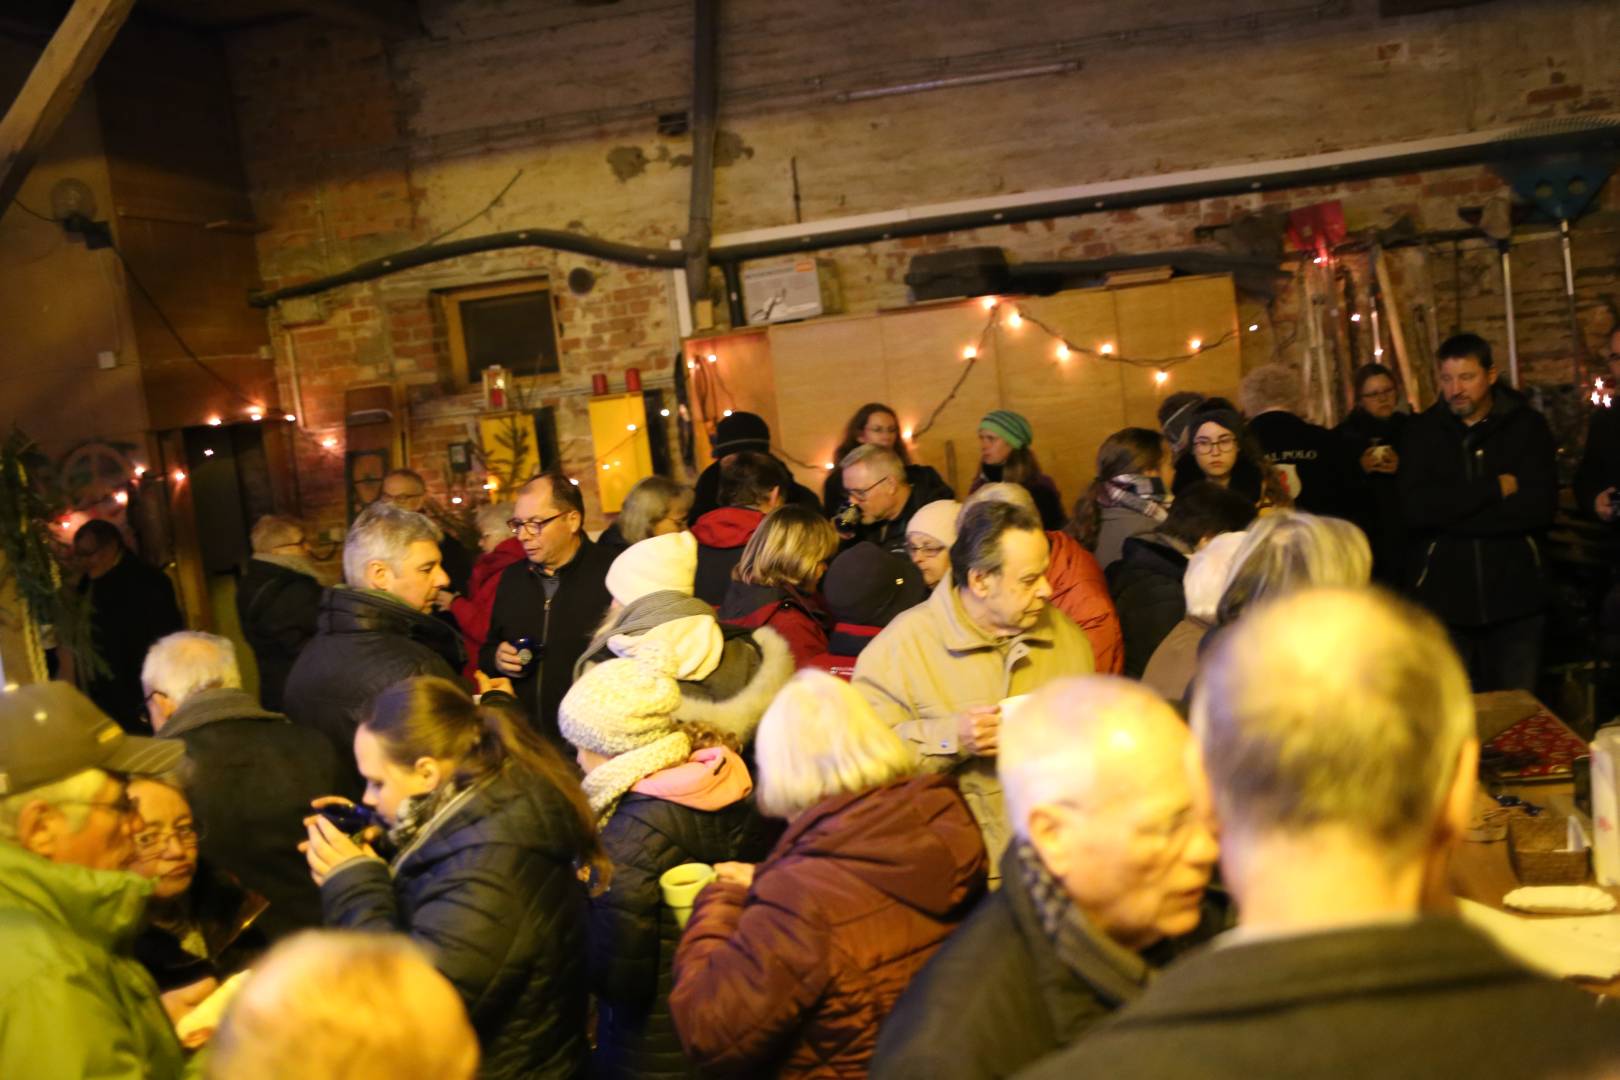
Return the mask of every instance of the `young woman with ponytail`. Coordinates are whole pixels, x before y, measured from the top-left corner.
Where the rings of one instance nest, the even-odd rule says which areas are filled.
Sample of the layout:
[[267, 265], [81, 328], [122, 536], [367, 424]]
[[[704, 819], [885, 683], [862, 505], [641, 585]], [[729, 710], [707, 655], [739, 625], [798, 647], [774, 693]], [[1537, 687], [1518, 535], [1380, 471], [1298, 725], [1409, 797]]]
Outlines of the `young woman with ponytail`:
[[481, 1043], [484, 1078], [585, 1076], [588, 1068], [586, 951], [588, 877], [605, 885], [609, 869], [598, 842], [594, 816], [571, 768], [525, 725], [511, 697], [488, 692], [480, 705], [449, 680], [423, 676], [398, 682], [378, 695], [355, 737], [355, 756], [366, 785], [365, 800], [385, 834], [375, 840], [389, 858], [319, 814], [308, 817], [306, 852], [329, 927], [406, 933], [422, 945], [461, 995]]
[[1074, 513], [1064, 531], [1094, 553], [1103, 569], [1120, 558], [1124, 541], [1132, 536], [1156, 530], [1168, 516], [1168, 498], [1162, 474], [1167, 448], [1162, 434], [1150, 429], [1129, 426], [1108, 436], [1098, 448], [1096, 477], [1075, 507]]

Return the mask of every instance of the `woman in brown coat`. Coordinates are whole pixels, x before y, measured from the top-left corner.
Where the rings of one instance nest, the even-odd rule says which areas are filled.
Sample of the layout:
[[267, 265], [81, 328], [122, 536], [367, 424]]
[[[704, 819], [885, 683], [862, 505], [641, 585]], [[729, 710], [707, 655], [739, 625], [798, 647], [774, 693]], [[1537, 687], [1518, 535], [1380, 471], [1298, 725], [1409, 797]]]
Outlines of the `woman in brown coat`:
[[690, 1058], [705, 1072], [728, 1075], [837, 1078], [865, 1077], [881, 1023], [911, 979], [985, 891], [986, 859], [979, 830], [949, 776], [916, 776], [912, 752], [842, 679], [817, 671], [804, 671], [783, 690], [762, 719], [756, 739], [761, 810], [790, 820], [789, 827], [768, 858], [756, 867], [733, 863], [716, 865], [717, 879], [702, 891], [675, 958], [675, 984], [670, 1003], [681, 1040]]

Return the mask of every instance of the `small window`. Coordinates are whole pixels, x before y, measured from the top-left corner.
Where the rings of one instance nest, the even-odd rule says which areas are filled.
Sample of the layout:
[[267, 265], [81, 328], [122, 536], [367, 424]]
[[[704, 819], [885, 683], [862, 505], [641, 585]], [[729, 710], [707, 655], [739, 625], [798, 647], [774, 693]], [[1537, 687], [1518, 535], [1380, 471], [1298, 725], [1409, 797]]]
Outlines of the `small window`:
[[458, 389], [480, 384], [485, 367], [498, 365], [518, 376], [556, 373], [560, 371], [552, 294], [547, 278], [529, 279], [443, 291], [440, 295], [444, 303], [454, 377]]

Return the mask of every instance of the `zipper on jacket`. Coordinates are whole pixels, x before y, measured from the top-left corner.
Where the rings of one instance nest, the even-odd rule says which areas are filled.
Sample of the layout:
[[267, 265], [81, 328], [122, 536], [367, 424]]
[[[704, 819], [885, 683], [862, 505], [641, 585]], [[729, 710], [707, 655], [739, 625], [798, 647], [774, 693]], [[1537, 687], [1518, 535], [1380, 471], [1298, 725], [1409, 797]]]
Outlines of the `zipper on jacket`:
[[1433, 555], [1438, 542], [1436, 539], [1430, 543], [1425, 554], [1422, 570], [1414, 585], [1414, 589], [1421, 588], [1429, 573]]

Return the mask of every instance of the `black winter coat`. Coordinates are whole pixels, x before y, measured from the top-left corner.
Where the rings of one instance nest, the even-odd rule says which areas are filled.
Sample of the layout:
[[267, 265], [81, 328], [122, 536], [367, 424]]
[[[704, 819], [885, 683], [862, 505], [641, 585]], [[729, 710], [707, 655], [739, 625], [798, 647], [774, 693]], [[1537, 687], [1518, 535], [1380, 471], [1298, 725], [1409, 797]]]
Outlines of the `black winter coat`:
[[511, 680], [529, 723], [571, 759], [574, 751], [559, 734], [557, 708], [572, 683], [574, 666], [592, 639], [612, 600], [604, 580], [616, 554], [581, 535], [579, 552], [556, 572], [556, 592], [548, 601], [541, 569], [525, 559], [504, 570], [497, 586], [488, 632], [479, 655], [479, 667], [490, 676], [504, 676], [494, 661], [499, 645], [526, 636], [545, 646], [524, 675]]
[[1404, 588], [1411, 582], [1405, 567], [1410, 545], [1397, 475], [1367, 473], [1360, 469], [1359, 459], [1366, 450], [1375, 445], [1388, 445], [1398, 452], [1410, 415], [1398, 412], [1386, 419], [1377, 419], [1358, 407], [1350, 412], [1336, 430], [1346, 442], [1357, 464], [1358, 483], [1361, 496], [1358, 522], [1367, 534], [1374, 561], [1373, 574], [1378, 581], [1395, 588]]
[[913, 515], [924, 506], [939, 500], [954, 500], [955, 494], [935, 470], [927, 466], [913, 465], [907, 467], [907, 478], [912, 488], [909, 498], [900, 512], [893, 520], [856, 526], [853, 539], [844, 542], [842, 546], [846, 548], [862, 541], [871, 541], [889, 552], [905, 558], [907, 527]]
[[364, 786], [353, 760], [353, 734], [377, 693], [400, 680], [419, 675], [432, 675], [454, 680], [463, 663], [461, 642], [454, 629], [441, 621], [415, 611], [387, 596], [337, 585], [323, 592], [316, 637], [307, 644], [289, 674], [286, 692], [287, 713], [292, 721], [324, 733], [335, 748], [346, 784], [338, 793], [358, 799]]
[[116, 565], [99, 579], [83, 578], [78, 590], [89, 595], [91, 633], [95, 651], [109, 671], [86, 682], [86, 695], [129, 733], [150, 734], [140, 674], [146, 652], [156, 640], [185, 628], [169, 576], [125, 550]]
[[[694, 501], [688, 513], [689, 520], [694, 522], [700, 517], [720, 507], [720, 483], [721, 463], [716, 461], [710, 463], [699, 475], [694, 486]], [[783, 493], [783, 501], [821, 510], [822, 502], [812, 490], [792, 480], [789, 490]], [[784, 463], [783, 468], [789, 469]]]
[[[1408, 423], [1400, 451], [1399, 487], [1412, 539], [1412, 589], [1416, 597], [1447, 624], [1475, 628], [1544, 611], [1550, 597], [1539, 544], [1556, 511], [1558, 487], [1554, 443], [1547, 421], [1512, 390], [1498, 384], [1491, 413], [1471, 427], [1464, 425], [1442, 400]], [[1504, 473], [1515, 476], [1519, 491], [1504, 499], [1498, 478]]]
[[1020, 1080], [1067, 1080], [1096, 1077], [1124, 1080], [1195, 1077], [1205, 1080], [1252, 1080], [1259, 1077], [1308, 1077], [1314, 1080], [1427, 1080], [1438, 1077], [1496, 1080], [1607, 1076], [1620, 1056], [1620, 1014], [1603, 999], [1522, 968], [1477, 931], [1452, 918], [1432, 918], [1238, 942], [1191, 954], [1166, 971], [1140, 999], [1091, 1031], [1074, 1046], [1019, 1074]]
[[1297, 480], [1296, 508], [1304, 512], [1356, 520], [1358, 515], [1359, 470], [1346, 441], [1336, 433], [1286, 411], [1270, 411], [1253, 417], [1249, 422], [1249, 430], [1276, 469], [1285, 473], [1291, 471]]
[[207, 956], [199, 956], [188, 950], [174, 933], [151, 922], [156, 903], [148, 907], [147, 921], [133, 942], [134, 955], [153, 977], [161, 993], [183, 987], [211, 977], [223, 982], [230, 976], [250, 966], [270, 945], [258, 923], [266, 906], [263, 898], [245, 890], [227, 875], [221, 874], [204, 860], [200, 862], [186, 899], [190, 907], [188, 923], [197, 931]]
[[1599, 494], [1612, 487], [1620, 486], [1620, 409], [1598, 407], [1593, 409], [1589, 423], [1583, 455], [1574, 479], [1574, 491], [1578, 509], [1587, 516], [1595, 516], [1594, 503]]
[[270, 903], [256, 924], [273, 940], [298, 930], [322, 925], [319, 895], [309, 875], [307, 860], [296, 846], [307, 836], [301, 820], [310, 813], [310, 800], [342, 790], [351, 782], [329, 740], [317, 731], [290, 723], [286, 717], [260, 709], [250, 695], [241, 689], [218, 688], [196, 692], [166, 721], [160, 737], [182, 739], [195, 770], [187, 786], [188, 799], [203, 834], [199, 847], [202, 860], [227, 873]]
[[317, 580], [306, 574], [257, 557], [249, 561], [238, 584], [236, 604], [244, 635], [254, 654], [259, 672], [260, 699], [266, 709], [277, 710], [283, 708], [285, 683], [297, 656], [316, 633], [318, 611], [323, 588]]
[[1149, 533], [1129, 538], [1123, 544], [1121, 558], [1104, 570], [1109, 590], [1119, 617], [1125, 650], [1124, 675], [1139, 679], [1157, 647], [1186, 614], [1183, 580], [1189, 560], [1163, 533]]
[[327, 925], [339, 928], [406, 933], [424, 948], [461, 997], [482, 1048], [480, 1076], [490, 1080], [577, 1078], [587, 1073], [586, 889], [575, 873], [574, 857], [581, 847], [580, 824], [562, 793], [548, 782], [511, 764], [444, 810], [390, 866], [373, 858], [341, 866], [320, 889]]
[[768, 854], [775, 831], [766, 827], [749, 799], [718, 811], [702, 811], [634, 792], [625, 796], [602, 831], [602, 843], [615, 868], [610, 888], [592, 901], [590, 933], [591, 987], [598, 997], [597, 1047], [592, 1070], [596, 1079], [650, 1080], [699, 1076], [684, 1054], [667, 1001], [673, 986], [672, 961], [682, 933], [671, 911], [662, 903], [659, 875], [685, 862], [758, 861]]

